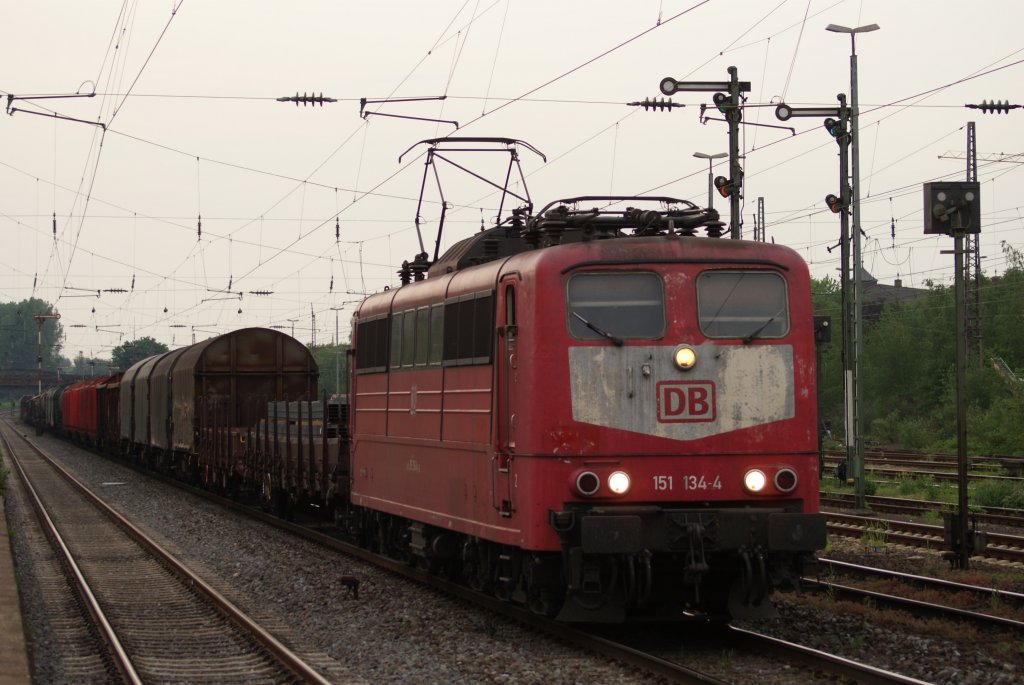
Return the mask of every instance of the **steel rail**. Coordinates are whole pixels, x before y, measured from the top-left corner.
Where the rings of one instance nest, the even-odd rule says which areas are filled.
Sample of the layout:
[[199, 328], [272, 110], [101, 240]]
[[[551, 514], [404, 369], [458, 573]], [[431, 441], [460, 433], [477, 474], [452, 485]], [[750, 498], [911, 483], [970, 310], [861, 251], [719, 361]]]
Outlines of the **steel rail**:
[[754, 646], [778, 652], [783, 652], [788, 656], [794, 657], [813, 667], [819, 667], [842, 674], [843, 678], [862, 685], [928, 685], [927, 682], [868, 665], [833, 654], [730, 625], [729, 629]]
[[[827, 513], [827, 527], [830, 532], [848, 537], [856, 537], [869, 532], [889, 541], [899, 542], [910, 546], [937, 549], [945, 547], [944, 528], [940, 526], [836, 513]], [[988, 545], [979, 556], [995, 559], [1024, 563], [1024, 537], [997, 533], [987, 532]]]
[[[96, 495], [69, 472], [51, 459], [36, 445], [19, 433], [22, 440], [86, 498], [137, 541], [141, 545], [193, 588], [205, 596], [237, 625], [253, 637], [295, 675], [305, 682], [317, 685], [331, 685], [327, 680], [239, 608], [162, 547]], [[9, 428], [14, 428], [5, 420]]]
[[127, 682], [133, 685], [142, 685], [143, 682], [119, 638], [95, 596], [90, 586], [28, 477], [5, 431], [0, 434], [0, 441], [19, 475], [20, 481], [28, 495], [39, 522], [68, 573], [69, 579], [91, 617], [99, 635], [107, 647], [111, 660]]
[[1024, 606], [1024, 594], [990, 587], [978, 586], [943, 579], [872, 567], [826, 558], [819, 558], [817, 562], [821, 565], [855, 574], [868, 575], [899, 580], [944, 590], [952, 590], [962, 592], [971, 592], [988, 597], [996, 597], [1004, 601]]
[[[909, 515], [918, 515], [923, 511], [953, 512], [955, 505], [951, 503], [880, 496], [866, 496], [867, 502], [873, 510], [889, 513], [897, 513]], [[970, 513], [971, 519], [992, 524], [1016, 527], [1024, 527], [1024, 510], [988, 507], [981, 507], [979, 511]], [[820, 504], [841, 507], [852, 507], [855, 503], [855, 497], [850, 493], [821, 493]]]
[[[801, 578], [810, 587], [828, 588], [840, 595], [860, 599], [867, 598], [893, 606], [947, 618], [952, 617], [968, 619], [975, 622], [1024, 631], [1024, 622], [991, 614], [934, 603], [848, 585], [824, 578], [820, 575], [816, 578]], [[1019, 607], [1024, 599], [1024, 594], [971, 585], [935, 578], [905, 573], [822, 558], [818, 564], [857, 575], [878, 577], [935, 589], [976, 594], [983, 598], [995, 597], [1003, 601], [1009, 600]]]
[[984, 613], [880, 592], [837, 583], [830, 581], [817, 581], [805, 578], [801, 579], [812, 587], [817, 586], [828, 589], [838, 595], [844, 595], [852, 599], [862, 599], [869, 598], [874, 601], [891, 605], [895, 607], [912, 609], [916, 613], [925, 613], [942, 618], [956, 617], [983, 624], [988, 624], [1020, 631], [1024, 631], [1024, 622]]

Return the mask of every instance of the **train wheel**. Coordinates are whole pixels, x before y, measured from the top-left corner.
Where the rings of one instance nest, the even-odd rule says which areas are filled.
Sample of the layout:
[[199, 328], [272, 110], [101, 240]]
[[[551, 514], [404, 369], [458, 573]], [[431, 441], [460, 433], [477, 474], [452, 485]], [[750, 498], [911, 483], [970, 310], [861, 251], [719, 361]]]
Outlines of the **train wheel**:
[[381, 544], [380, 521], [376, 516], [372, 515], [366, 518], [362, 535], [362, 546], [370, 552], [382, 555]]
[[491, 565], [489, 562], [487, 544], [472, 540], [466, 540], [462, 546], [461, 555], [461, 573], [466, 585], [477, 592], [490, 593], [493, 585]]
[[560, 585], [560, 571], [557, 563], [536, 554], [531, 554], [523, 558], [522, 581], [526, 594], [528, 606], [533, 613], [551, 618], [556, 615], [564, 601], [564, 597]]
[[272, 496], [273, 490], [273, 484], [271, 476], [269, 473], [265, 473], [262, 477], [259, 495], [260, 497], [260, 507], [262, 511], [267, 512], [271, 510], [273, 500]]

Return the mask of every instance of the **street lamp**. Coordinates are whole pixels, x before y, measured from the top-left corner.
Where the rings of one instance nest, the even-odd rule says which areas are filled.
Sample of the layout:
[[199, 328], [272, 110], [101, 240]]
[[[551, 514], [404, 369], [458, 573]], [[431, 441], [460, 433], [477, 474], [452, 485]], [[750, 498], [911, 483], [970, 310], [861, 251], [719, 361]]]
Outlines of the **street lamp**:
[[708, 186], [708, 202], [707, 209], [713, 209], [713, 171], [712, 173], [713, 160], [728, 157], [728, 153], [721, 153], [709, 154], [700, 152], [696, 152], [692, 155], [697, 158], [707, 159], [709, 163]]
[[860, 364], [863, 349], [862, 328], [862, 280], [859, 159], [859, 147], [857, 65], [855, 38], [857, 34], [875, 31], [880, 28], [877, 23], [853, 28], [830, 24], [825, 29], [831, 32], [849, 34], [851, 39], [851, 54], [850, 61], [851, 83], [850, 102], [852, 186], [852, 230], [853, 246], [852, 254], [854, 344], [852, 348], [852, 377], [847, 388], [848, 397], [847, 405], [848, 409], [847, 426], [853, 437], [853, 459], [856, 505], [859, 509], [865, 509], [864, 464], [863, 439], [860, 412], [861, 399]]

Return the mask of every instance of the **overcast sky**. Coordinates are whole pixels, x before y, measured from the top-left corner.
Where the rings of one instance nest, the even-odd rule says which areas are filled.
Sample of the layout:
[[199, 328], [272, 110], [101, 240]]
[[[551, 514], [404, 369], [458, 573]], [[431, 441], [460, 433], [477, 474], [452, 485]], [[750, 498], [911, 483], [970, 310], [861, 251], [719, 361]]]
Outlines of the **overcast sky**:
[[[397, 284], [396, 268], [419, 251], [414, 221], [423, 168], [422, 145], [399, 161], [397, 157], [420, 140], [449, 135], [521, 138], [545, 154], [547, 162], [523, 147], [518, 152], [535, 207], [576, 195], [664, 194], [706, 205], [708, 164], [692, 154], [728, 151], [726, 124], [699, 117], [712, 93], [680, 93], [672, 98], [686, 108], [654, 113], [625, 104], [659, 95], [659, 80], [726, 81], [730, 65], [751, 85], [743, 120], [778, 127], [774, 106], [833, 106], [850, 88], [850, 38], [824, 30], [828, 24], [882, 27], [858, 37], [864, 267], [883, 283], [951, 283], [951, 239], [922, 234], [922, 183], [965, 179], [966, 123], [975, 120], [983, 218], [983, 270], [991, 276], [1005, 270], [1002, 242], [1024, 250], [1020, 161], [997, 161], [1024, 150], [1024, 109], [996, 116], [963, 107], [989, 99], [1024, 104], [1023, 4], [1016, 0], [637, 0], [633, 2], [489, 0], [380, 1], [150, 0], [143, 2], [41, 0], [4, 3], [0, 92], [17, 111], [0, 121], [0, 299], [13, 301], [35, 296], [57, 304], [66, 333], [65, 354], [108, 357], [112, 346], [147, 335], [175, 347], [244, 326], [281, 326], [305, 342], [347, 340], [353, 304], [364, 294]], [[837, 275], [839, 220], [824, 207], [823, 196], [839, 192], [837, 147], [816, 118], [788, 121], [797, 131], [747, 125], [740, 130], [745, 172], [744, 237], [752, 237], [758, 197], [764, 197], [767, 238], [799, 250], [816, 276]], [[496, 216], [499, 198], [489, 188], [449, 167], [439, 169], [449, 211], [444, 245], [465, 237]], [[368, 111], [456, 121], [461, 126], [381, 116], [360, 117], [360, 99], [448, 96], [444, 100], [368, 104]], [[456, 158], [485, 177], [502, 178], [508, 156], [480, 154]], [[433, 181], [423, 207], [424, 241], [432, 245], [440, 206]], [[275, 99], [304, 92], [322, 93], [338, 102], [307, 108]], [[96, 96], [76, 99], [20, 99], [78, 92]], [[716, 195], [716, 205], [728, 222], [728, 202]], [[714, 174], [729, 175], [723, 159]]]

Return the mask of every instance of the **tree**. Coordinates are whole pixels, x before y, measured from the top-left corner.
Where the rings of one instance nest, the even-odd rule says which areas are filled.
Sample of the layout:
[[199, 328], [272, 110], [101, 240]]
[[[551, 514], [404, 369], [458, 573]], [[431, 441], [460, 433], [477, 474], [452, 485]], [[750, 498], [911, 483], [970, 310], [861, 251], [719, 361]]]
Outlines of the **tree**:
[[145, 337], [126, 342], [112, 350], [112, 365], [123, 372], [139, 361], [151, 356], [168, 352], [168, 347], [164, 344], [157, 341], [151, 337]]
[[106, 375], [110, 373], [110, 368], [114, 364], [108, 359], [104, 359], [97, 357], [89, 357], [85, 356], [83, 351], [79, 351], [77, 356], [73, 359], [61, 357], [61, 365], [65, 372], [78, 376], [90, 377]]
[[312, 346], [310, 350], [319, 367], [319, 389], [329, 395], [340, 393], [346, 393], [348, 389], [348, 362], [347, 351], [350, 345], [343, 344], [339, 345], [328, 345]]
[[52, 370], [56, 368], [60, 353], [61, 327], [56, 319], [42, 319], [42, 338], [41, 347], [38, 343], [39, 332], [35, 315], [54, 315], [53, 305], [34, 297], [20, 302], [0, 303], [0, 367], [17, 372], [26, 372], [37, 369], [37, 346], [38, 346], [44, 369]]

